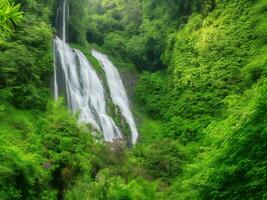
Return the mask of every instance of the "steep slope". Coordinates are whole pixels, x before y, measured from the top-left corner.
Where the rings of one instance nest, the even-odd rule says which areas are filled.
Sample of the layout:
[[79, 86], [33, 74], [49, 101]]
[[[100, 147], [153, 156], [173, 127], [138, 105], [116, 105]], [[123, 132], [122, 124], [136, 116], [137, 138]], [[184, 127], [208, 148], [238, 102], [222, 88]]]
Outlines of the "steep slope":
[[15, 34], [2, 40], [0, 46], [0, 199], [64, 199], [117, 200], [128, 199], [132, 200], [223, 199], [267, 199], [267, 161], [267, 134], [266, 130], [267, 96], [266, 68], [267, 64], [267, 0], [192, 0], [180, 1], [136, 0], [130, 1], [118, 0], [100, 1], [90, 0], [92, 6], [87, 9], [87, 0], [71, 1], [72, 10], [69, 40], [77, 48], [82, 50], [98, 72], [103, 70], [91, 54], [88, 41], [96, 44], [114, 57], [114, 63], [133, 63], [140, 72], [137, 86], [134, 96], [134, 107], [137, 114], [140, 139], [134, 148], [128, 148], [122, 143], [100, 143], [94, 140], [83, 125], [77, 125], [77, 119], [68, 113], [61, 98], [57, 103], [53, 101], [49, 89], [49, 83], [53, 73], [52, 42], [52, 32], [53, 10], [60, 1], [17, 0], [23, 5], [24, 17]]
[[[266, 122], [265, 112], [266, 108], [266, 52], [266, 23], [266, 1], [256, 1], [237, 0], [233, 1], [216, 1], [216, 8], [205, 17], [199, 14], [192, 14], [186, 26], [169, 38], [169, 46], [164, 56], [169, 62], [168, 75], [169, 85], [165, 85], [166, 76], [158, 73], [142, 75], [140, 84], [137, 91], [138, 99], [145, 104], [148, 112], [166, 122], [166, 135], [186, 143], [189, 150], [189, 155], [194, 155], [194, 151], [190, 150], [192, 144], [198, 149], [199, 153], [193, 160], [193, 164], [185, 165], [183, 176], [178, 176], [170, 192], [170, 199], [260, 199], [266, 197], [266, 161], [261, 159], [266, 156], [266, 132], [264, 127]], [[144, 89], [150, 86], [149, 90]], [[190, 143], [197, 140], [197, 143]]]

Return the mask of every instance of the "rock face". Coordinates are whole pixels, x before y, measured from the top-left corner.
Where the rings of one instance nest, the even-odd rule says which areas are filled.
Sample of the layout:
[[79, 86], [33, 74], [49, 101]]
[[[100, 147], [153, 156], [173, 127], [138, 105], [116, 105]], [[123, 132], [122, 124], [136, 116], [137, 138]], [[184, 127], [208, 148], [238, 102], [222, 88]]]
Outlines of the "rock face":
[[130, 104], [132, 104], [131, 102], [134, 98], [134, 90], [136, 86], [138, 79], [138, 75], [136, 71], [131, 69], [122, 69], [121, 71], [120, 69], [120, 74], [123, 82], [124, 84], [129, 98]]

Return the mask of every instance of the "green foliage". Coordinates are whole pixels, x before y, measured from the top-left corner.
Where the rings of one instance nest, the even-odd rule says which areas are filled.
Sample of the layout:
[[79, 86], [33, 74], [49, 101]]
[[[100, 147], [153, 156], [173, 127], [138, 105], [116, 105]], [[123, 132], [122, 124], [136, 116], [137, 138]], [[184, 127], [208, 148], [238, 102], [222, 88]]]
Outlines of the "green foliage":
[[0, 95], [5, 99], [8, 100], [18, 107], [25, 108], [33, 108], [37, 109], [40, 108], [45, 109], [47, 102], [47, 96], [49, 96], [48, 84], [50, 80], [49, 76], [50, 76], [52, 68], [51, 42], [52, 36], [51, 26], [47, 23], [48, 17], [45, 13], [45, 9], [43, 12], [43, 17], [39, 18], [36, 13], [25, 12], [25, 13], [20, 26], [18, 27], [17, 34], [13, 36], [10, 40], [1, 42], [0, 51], [0, 68], [1, 78], [0, 85], [1, 93], [5, 93], [9, 96]]
[[[13, 108], [8, 104], [4, 104], [0, 114], [1, 119], [6, 119], [1, 121], [0, 125], [1, 127], [1, 147], [0, 151], [1, 159], [0, 170], [1, 176], [0, 180], [1, 196], [2, 199], [33, 199], [37, 198], [44, 199], [43, 196], [48, 188], [47, 184], [50, 179], [49, 172], [42, 167], [45, 160], [41, 155], [42, 150], [39, 139], [36, 135], [33, 121], [33, 117], [31, 113], [17, 110]], [[54, 193], [52, 190], [49, 196], [52, 198]], [[41, 191], [37, 189], [42, 187]]]
[[[137, 122], [141, 136], [138, 144], [130, 149], [120, 140], [111, 143], [101, 142], [93, 138], [86, 125], [77, 123], [77, 119], [67, 111], [61, 98], [58, 102], [51, 102], [48, 88], [53, 66], [51, 51], [52, 30], [50, 26], [51, 10], [58, 2], [51, 1], [17, 0], [21, 4], [24, 15], [15, 34], [0, 41], [0, 199], [61, 199], [110, 200], [197, 199], [267, 199], [266, 176], [266, 134], [267, 93], [266, 68], [267, 61], [266, 36], [266, 0], [257, 1], [239, 0], [216, 1], [208, 0], [167, 1], [151, 0], [138, 0], [128, 1], [122, 0], [102, 1], [90, 0], [88, 9], [84, 0], [70, 1], [70, 40], [76, 42], [72, 46], [82, 50], [100, 75], [101, 67], [88, 51], [93, 45], [88, 45], [85, 40], [96, 43], [115, 56], [114, 63], [123, 66], [132, 61], [141, 71], [151, 71], [141, 73], [135, 93], [136, 111], [145, 113], [138, 115]], [[0, 19], [3, 12], [0, 5]], [[120, 70], [130, 70], [127, 66]], [[167, 65], [168, 69], [159, 71]], [[126, 79], [134, 78], [129, 74]]]
[[130, 1], [122, 0], [102, 1], [90, 0], [88, 28], [87, 31], [87, 40], [90, 42], [96, 43], [110, 50], [111, 54], [117, 57], [120, 57], [135, 64], [140, 71], [145, 70], [153, 71], [164, 68], [161, 57], [166, 46], [167, 35], [178, 27], [183, 25], [187, 20], [188, 16], [194, 11], [203, 11], [204, 16], [215, 7], [215, 2], [212, 0], [190, 0], [184, 1], [170, 0], [166, 1], [150, 0], [134, 0]]
[[117, 176], [115, 177], [108, 177], [108, 171], [103, 172], [98, 175], [96, 182], [87, 183], [89, 182], [80, 183], [72, 190], [67, 193], [66, 198], [68, 200], [77, 200], [82, 199], [89, 200], [125, 200], [123, 199], [132, 200], [138, 199], [145, 200], [150, 200], [155, 199], [157, 184], [152, 182], [148, 182], [141, 178], [131, 181], [127, 184], [122, 178]]
[[[266, 19], [266, 1], [258, 1], [236, 0], [234, 1], [217, 1], [217, 6], [208, 16], [197, 14], [192, 15], [185, 27], [173, 34], [169, 35], [168, 46], [163, 57], [165, 63], [169, 65], [167, 77], [168, 82], [161, 81], [155, 73], [144, 73], [141, 77], [136, 92], [139, 103], [147, 112], [161, 120], [165, 125], [164, 137], [178, 138], [182, 143], [186, 144], [184, 148], [190, 164], [182, 164], [182, 173], [178, 173], [169, 190], [159, 194], [158, 199], [266, 199], [266, 163], [264, 158], [266, 153], [265, 130], [264, 125], [266, 121], [266, 102], [265, 98], [266, 88], [266, 42], [264, 34]], [[157, 164], [153, 163], [147, 170], [151, 170]], [[151, 148], [148, 155], [153, 155]], [[164, 173], [158, 176], [164, 177]], [[159, 156], [160, 160], [165, 160]], [[143, 162], [148, 163], [153, 160]]]
[[158, 119], [162, 118], [163, 115], [167, 105], [165, 105], [165, 98], [167, 94], [167, 87], [168, 83], [166, 78], [163, 73], [159, 73], [159, 72], [151, 74], [152, 73], [144, 72], [139, 79], [139, 82], [136, 89], [136, 94], [137, 102], [141, 105], [142, 105], [149, 115], [154, 117]]
[[94, 6], [90, 7], [89, 22], [87, 33], [87, 40], [104, 46], [107, 50], [108, 48], [112, 54], [118, 58], [123, 58], [124, 60], [133, 62], [139, 69], [154, 69], [161, 66], [160, 60], [154, 60], [152, 56], [159, 56], [163, 51], [163, 35], [159, 35], [159, 31], [154, 31], [165, 23], [156, 21], [150, 24], [148, 20], [144, 21], [142, 12], [143, 2], [137, 1], [132, 1], [128, 2], [121, 0], [118, 1], [100, 2], [92, 0], [89, 4]]
[[177, 198], [177, 190], [183, 193], [182, 199], [192, 198], [195, 199], [261, 199], [266, 197], [266, 178], [264, 174], [266, 174], [266, 160], [261, 158], [266, 157], [266, 130], [265, 126], [266, 120], [266, 79], [264, 78], [250, 90], [247, 91], [242, 97], [238, 96], [229, 96], [226, 100], [229, 107], [227, 112], [228, 117], [221, 121], [212, 123], [206, 130], [207, 136], [205, 139], [205, 149], [199, 156], [201, 160], [196, 160], [193, 164], [186, 166], [186, 176], [173, 187], [173, 198]]
[[62, 100], [49, 105], [47, 113], [42, 115], [24, 111], [20, 111], [7, 104], [3, 104], [3, 108], [0, 114], [1, 118], [6, 120], [0, 122], [1, 132], [1, 147], [0, 151], [1, 159], [0, 171], [1, 175], [0, 183], [2, 199], [51, 199], [62, 198], [64, 191], [68, 189], [79, 177], [86, 177], [89, 181], [91, 174], [91, 161], [92, 145], [93, 141], [91, 135], [86, 131], [85, 127], [79, 127], [75, 118], [71, 116], [62, 104]]
[[162, 139], [154, 142], [152, 144], [148, 145], [142, 149], [135, 152], [134, 153], [138, 160], [140, 158], [140, 162], [146, 173], [151, 176], [155, 179], [160, 179], [165, 182], [169, 183], [177, 176], [182, 173], [182, 166], [185, 162], [186, 158], [182, 145], [178, 141], [166, 139]]
[[141, 119], [141, 121], [139, 131], [140, 136], [139, 137], [139, 142], [146, 144], [149, 144], [156, 140], [163, 138], [166, 133], [165, 131], [164, 133], [164, 128], [163, 123], [159, 120], [152, 119], [146, 116], [142, 116]]
[[265, 69], [261, 67], [265, 65], [265, 51], [262, 47], [264, 43], [262, 39], [261, 30], [265, 23], [264, 3], [255, 4], [249, 1], [235, 1], [231, 3], [218, 2], [217, 7], [205, 18], [199, 14], [193, 14], [186, 25], [174, 35], [173, 33], [169, 37], [168, 47], [163, 58], [165, 63], [169, 65], [169, 71], [166, 83], [156, 81], [155, 74], [144, 74], [141, 78], [137, 91], [137, 98], [149, 113], [156, 115], [165, 121], [167, 131], [171, 137], [179, 138], [186, 142], [200, 139], [203, 135], [202, 131], [212, 120], [224, 117], [224, 112], [225, 106], [223, 99], [229, 95], [234, 94], [239, 94], [248, 88], [265, 74]]
[[133, 200], [137, 199], [144, 200], [150, 200], [155, 198], [156, 188], [156, 184], [150, 183], [147, 182], [142, 179], [132, 180], [127, 186], [126, 184], [119, 180], [116, 180], [111, 183], [110, 192], [108, 199], [113, 200], [119, 200], [126, 199]]
[[76, 0], [74, 1], [70, 1], [70, 6], [69, 4], [70, 10], [69, 28], [70, 32], [69, 33], [70, 41], [75, 42], [82, 44], [84, 44], [86, 40], [86, 26], [87, 16], [86, 9], [88, 9], [89, 5], [86, 0]]
[[20, 7], [20, 4], [15, 5], [14, 3], [10, 3], [10, 1], [8, 0], [1, 0], [0, 5], [0, 39], [9, 35], [13, 32], [14, 26], [15, 25], [17, 25], [20, 21], [22, 17], [22, 12], [19, 11]]
[[90, 168], [91, 170], [90, 158], [92, 138], [91, 137], [86, 130], [85, 127], [77, 127], [77, 120], [73, 116], [69, 115], [69, 112], [62, 105], [62, 101], [59, 101], [54, 104], [50, 105], [47, 113], [45, 118], [41, 120], [38, 131], [42, 137], [42, 143], [44, 147], [44, 152], [45, 156], [48, 160], [48, 164], [51, 165], [52, 173], [53, 177], [51, 181], [53, 185], [58, 191], [58, 198], [62, 198], [64, 191], [70, 187], [73, 181], [75, 181], [81, 175], [85, 176], [90, 177]]

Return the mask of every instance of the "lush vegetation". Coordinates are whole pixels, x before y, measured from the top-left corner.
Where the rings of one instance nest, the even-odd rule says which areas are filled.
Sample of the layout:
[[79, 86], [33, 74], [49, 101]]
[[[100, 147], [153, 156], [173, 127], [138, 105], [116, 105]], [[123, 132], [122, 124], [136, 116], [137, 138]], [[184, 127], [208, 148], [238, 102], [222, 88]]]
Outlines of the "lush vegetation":
[[89, 16], [87, 24], [86, 37], [89, 42], [96, 43], [103, 46], [105, 49], [109, 49], [111, 54], [112, 54], [118, 58], [121, 58], [133, 62], [139, 70], [154, 70], [161, 69], [166, 67], [160, 58], [166, 46], [166, 39], [168, 35], [174, 31], [177, 27], [181, 26], [186, 22], [188, 17], [193, 11], [197, 11], [211, 9], [213, 5], [213, 1], [192, 0], [182, 1], [171, 0], [165, 1], [156, 1], [152, 0], [146, 1], [135, 0], [131, 1], [119, 0], [107, 1], [89, 0]]
[[[227, 199], [267, 199], [267, 132], [266, 128], [267, 118], [267, 0], [261, 0], [131, 0], [70, 0], [69, 39], [73, 46], [82, 50], [98, 71], [102, 69], [86, 50], [91, 47], [102, 49], [111, 55], [114, 62], [121, 66], [131, 63], [130, 72], [133, 65], [139, 70], [138, 82], [134, 90], [134, 112], [137, 119], [140, 135], [139, 143], [135, 147], [129, 148], [121, 141], [109, 143], [95, 141], [83, 124], [77, 124], [76, 116], [71, 116], [64, 106], [64, 100], [53, 101], [49, 90], [53, 68], [52, 42], [56, 9], [60, 1], [50, 0], [0, 0], [0, 7], [0, 199], [9, 199], [130, 200]], [[124, 66], [123, 71], [129, 70]]]

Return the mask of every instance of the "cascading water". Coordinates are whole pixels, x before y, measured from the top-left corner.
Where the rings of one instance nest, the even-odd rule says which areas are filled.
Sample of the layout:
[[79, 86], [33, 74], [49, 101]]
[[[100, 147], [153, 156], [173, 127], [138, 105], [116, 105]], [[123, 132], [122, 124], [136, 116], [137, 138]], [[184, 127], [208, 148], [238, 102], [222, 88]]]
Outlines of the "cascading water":
[[121, 134], [119, 130], [112, 119], [107, 115], [106, 110], [106, 105], [103, 86], [96, 73], [91, 65], [84, 56], [79, 50], [70, 48], [65, 42], [58, 38], [54, 39], [55, 47], [55, 56], [57, 63], [56, 67], [60, 69], [63, 73], [62, 76], [56, 79], [56, 82], [62, 81], [65, 85], [65, 93], [69, 108], [74, 112], [80, 112], [79, 119], [80, 122], [90, 123], [94, 128], [102, 132], [106, 141], [111, 141], [116, 138], [120, 138]]
[[[76, 49], [72, 49], [66, 42], [66, 24], [67, 2], [64, 0], [62, 6], [62, 31], [61, 29], [62, 34], [61, 39], [57, 36], [54, 40], [54, 96], [57, 100], [59, 95], [65, 96], [69, 109], [74, 113], [79, 112], [79, 122], [87, 123], [91, 124], [93, 128], [103, 133], [103, 136], [106, 141], [112, 141], [117, 138], [122, 138], [122, 134], [111, 117], [107, 115], [106, 106], [106, 99], [103, 85], [97, 74], [90, 63], [83, 54], [82, 52]], [[103, 68], [106, 74], [107, 80], [110, 90], [113, 102], [120, 107], [123, 116], [129, 125], [132, 133], [132, 143], [135, 145], [138, 135], [133, 117], [129, 107], [128, 99], [120, 77], [118, 72], [110, 61], [103, 61], [103, 59], [109, 60], [103, 54], [93, 51], [93, 55], [103, 64]], [[105, 66], [107, 62], [110, 66]]]
[[95, 50], [92, 50], [92, 53], [95, 58], [101, 63], [106, 75], [106, 77], [111, 94], [112, 99], [114, 103], [115, 104], [119, 107], [121, 111], [123, 116], [126, 120], [129, 125], [130, 128], [132, 133], [132, 144], [135, 144], [138, 138], [138, 134], [135, 122], [132, 114], [129, 107], [129, 101], [119, 73], [116, 68], [108, 58], [107, 56]]

